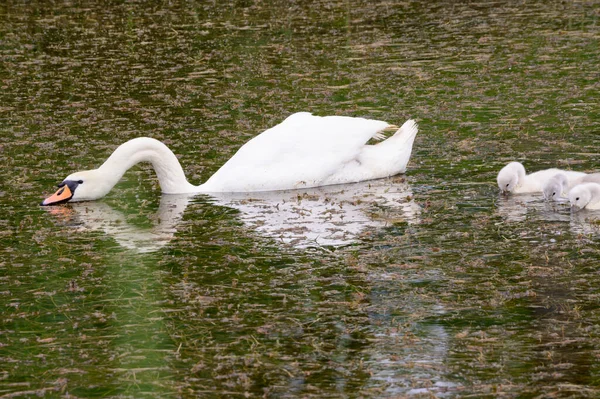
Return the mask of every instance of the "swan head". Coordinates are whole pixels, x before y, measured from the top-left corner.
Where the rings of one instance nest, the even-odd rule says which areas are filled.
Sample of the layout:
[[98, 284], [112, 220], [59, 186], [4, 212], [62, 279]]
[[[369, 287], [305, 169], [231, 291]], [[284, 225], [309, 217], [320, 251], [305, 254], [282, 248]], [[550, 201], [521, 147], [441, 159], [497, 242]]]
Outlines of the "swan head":
[[511, 162], [501, 169], [497, 177], [497, 181], [500, 191], [504, 194], [512, 193], [520, 184], [519, 179], [520, 175], [525, 175], [525, 171], [523, 165], [518, 162]]
[[572, 210], [576, 211], [580, 210], [584, 208], [591, 202], [592, 198], [592, 193], [587, 184], [582, 184], [574, 187], [569, 193], [569, 199], [571, 206]]
[[83, 171], [74, 173], [68, 176], [58, 185], [59, 189], [51, 196], [45, 199], [41, 204], [42, 206], [57, 205], [69, 202], [85, 201], [98, 199], [106, 195], [114, 185], [98, 169], [93, 170]]

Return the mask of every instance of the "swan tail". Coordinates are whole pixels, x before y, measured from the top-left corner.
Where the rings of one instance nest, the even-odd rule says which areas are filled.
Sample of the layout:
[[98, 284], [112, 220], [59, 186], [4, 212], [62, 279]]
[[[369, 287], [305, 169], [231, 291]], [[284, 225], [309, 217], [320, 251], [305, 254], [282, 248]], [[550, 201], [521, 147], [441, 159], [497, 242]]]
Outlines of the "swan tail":
[[375, 141], [382, 141], [389, 137], [393, 134], [399, 129], [397, 125], [387, 125], [385, 128], [379, 131], [373, 135], [371, 139]]
[[360, 159], [372, 170], [377, 170], [375, 174], [379, 177], [383, 177], [405, 172], [407, 164], [411, 155], [413, 143], [418, 131], [418, 124], [412, 119], [406, 121], [392, 136], [374, 145], [369, 146], [365, 146]]
[[417, 123], [413, 119], [409, 119], [390, 137], [384, 140], [379, 143], [375, 144], [375, 147], [385, 148], [391, 151], [395, 152], [400, 148], [403, 152], [408, 150], [409, 154], [412, 148], [412, 145], [418, 131], [418, 127]]
[[380, 131], [380, 132], [375, 133], [372, 137], [373, 140], [377, 141], [381, 141], [385, 139], [386, 139], [386, 135], [382, 132], [384, 131]]
[[391, 138], [392, 139], [402, 140], [402, 142], [406, 143], [410, 142], [411, 144], [415, 137], [418, 132], [418, 125], [415, 120], [409, 119], [401, 126]]

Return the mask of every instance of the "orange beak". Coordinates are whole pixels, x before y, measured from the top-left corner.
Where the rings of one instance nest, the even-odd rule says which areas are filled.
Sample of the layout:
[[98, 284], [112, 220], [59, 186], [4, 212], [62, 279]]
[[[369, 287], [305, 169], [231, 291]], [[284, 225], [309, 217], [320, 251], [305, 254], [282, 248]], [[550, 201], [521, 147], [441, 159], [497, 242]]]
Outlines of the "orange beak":
[[51, 196], [45, 199], [41, 204], [42, 206], [55, 205], [66, 202], [72, 198], [73, 194], [69, 187], [65, 183], [65, 185], [61, 187]]

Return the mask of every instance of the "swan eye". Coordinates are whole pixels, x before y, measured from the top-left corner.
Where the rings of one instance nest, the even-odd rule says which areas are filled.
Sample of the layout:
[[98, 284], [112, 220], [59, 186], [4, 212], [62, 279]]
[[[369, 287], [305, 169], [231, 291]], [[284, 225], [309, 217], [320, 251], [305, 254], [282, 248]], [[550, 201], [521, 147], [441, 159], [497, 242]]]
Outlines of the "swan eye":
[[506, 183], [506, 187], [509, 187], [510, 183], [508, 183], [507, 185]]
[[555, 196], [556, 193], [554, 192], [553, 191], [552, 196]]
[[83, 180], [80, 180], [76, 183], [80, 184], [83, 184]]
[[579, 201], [580, 198], [578, 197], [577, 196], [576, 201]]

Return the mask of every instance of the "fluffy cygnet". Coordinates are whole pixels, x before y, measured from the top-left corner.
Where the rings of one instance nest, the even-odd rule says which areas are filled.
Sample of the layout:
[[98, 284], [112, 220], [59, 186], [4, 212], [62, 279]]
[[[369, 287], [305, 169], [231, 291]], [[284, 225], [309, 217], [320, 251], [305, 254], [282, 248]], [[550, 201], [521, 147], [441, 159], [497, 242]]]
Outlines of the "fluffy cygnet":
[[600, 184], [596, 183], [583, 183], [574, 187], [569, 193], [569, 200], [571, 205], [574, 210], [589, 209], [589, 210], [600, 209]]
[[526, 175], [524, 166], [518, 162], [511, 162], [501, 169], [497, 177], [497, 182], [500, 190], [504, 193], [531, 193], [542, 192], [544, 184], [553, 177], [560, 173], [565, 175], [568, 180], [579, 178], [587, 175], [582, 172], [567, 171], [554, 168], [539, 171]]
[[543, 186], [543, 195], [546, 200], [563, 201], [567, 200], [567, 194], [572, 188], [582, 183], [586, 183], [591, 182], [596, 183], [600, 183], [600, 173], [587, 174], [583, 176], [570, 179], [563, 173], [558, 173], [545, 182]]

